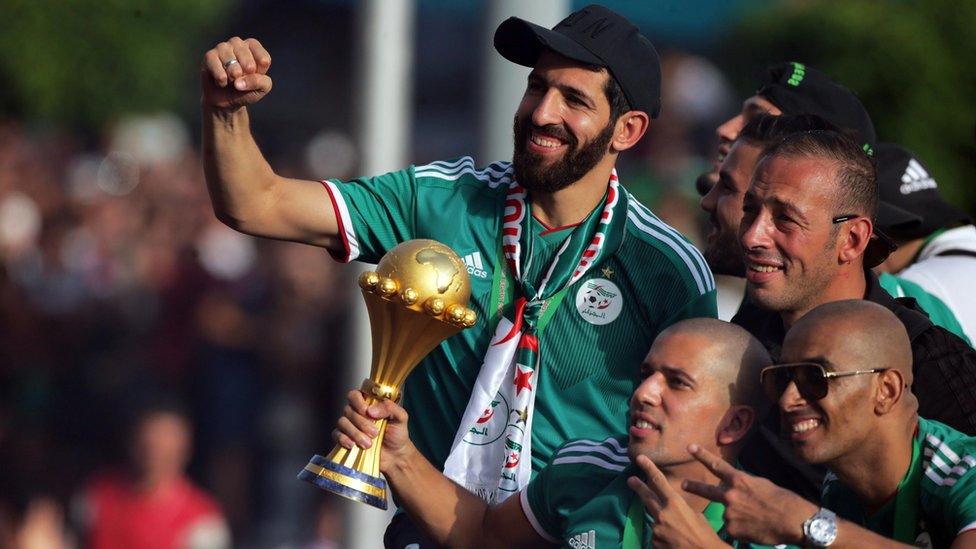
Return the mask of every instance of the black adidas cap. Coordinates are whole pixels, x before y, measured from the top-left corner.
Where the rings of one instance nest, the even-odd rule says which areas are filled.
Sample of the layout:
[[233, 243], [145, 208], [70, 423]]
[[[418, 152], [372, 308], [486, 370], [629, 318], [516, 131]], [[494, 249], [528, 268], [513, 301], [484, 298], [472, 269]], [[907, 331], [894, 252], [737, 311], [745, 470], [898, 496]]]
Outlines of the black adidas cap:
[[884, 210], [879, 209], [877, 220], [879, 227], [894, 238], [908, 240], [925, 237], [939, 229], [972, 222], [969, 216], [947, 203], [941, 196], [936, 182], [920, 159], [910, 151], [898, 145], [890, 143], [879, 143], [876, 150], [877, 174], [880, 200], [888, 205]]
[[602, 6], [590, 5], [571, 14], [550, 30], [516, 17], [511, 17], [499, 25], [494, 36], [494, 46], [503, 57], [519, 65], [534, 67], [543, 51], [547, 49], [573, 60], [606, 68], [619, 85], [632, 109], [645, 112], [654, 119], [659, 115], [661, 104], [661, 70], [658, 54], [649, 40], [639, 33], [639, 29], [624, 17]]
[[855, 132], [858, 143], [871, 156], [876, 143], [876, 134], [870, 116], [858, 98], [852, 91], [836, 82], [819, 70], [795, 61], [771, 64], [760, 78], [760, 86], [756, 94], [766, 98], [785, 114], [814, 114], [843, 129]]

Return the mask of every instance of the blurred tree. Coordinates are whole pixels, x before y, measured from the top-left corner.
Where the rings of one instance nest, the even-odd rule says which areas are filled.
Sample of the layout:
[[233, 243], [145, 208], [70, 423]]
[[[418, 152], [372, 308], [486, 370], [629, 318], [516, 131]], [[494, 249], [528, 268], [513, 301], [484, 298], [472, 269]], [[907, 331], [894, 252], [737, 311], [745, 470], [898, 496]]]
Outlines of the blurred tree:
[[749, 77], [772, 61], [799, 60], [822, 70], [857, 92], [872, 116], [880, 141], [896, 142], [915, 151], [927, 163], [948, 199], [976, 214], [976, 144], [973, 137], [976, 126], [976, 103], [972, 96], [976, 86], [976, 43], [971, 38], [972, 27], [976, 27], [976, 2], [956, 2], [948, 0], [928, 0], [924, 2], [857, 0], [839, 2], [828, 0], [787, 2], [753, 12], [730, 37], [722, 50], [722, 64], [733, 75], [744, 94], [754, 89], [755, 81]]
[[229, 0], [92, 0], [0, 0], [0, 78], [5, 83], [0, 88], [0, 115], [19, 117], [96, 133], [109, 121], [123, 113], [173, 109], [186, 104], [187, 90], [195, 90], [194, 80], [197, 76], [200, 42], [208, 29], [227, 13]]

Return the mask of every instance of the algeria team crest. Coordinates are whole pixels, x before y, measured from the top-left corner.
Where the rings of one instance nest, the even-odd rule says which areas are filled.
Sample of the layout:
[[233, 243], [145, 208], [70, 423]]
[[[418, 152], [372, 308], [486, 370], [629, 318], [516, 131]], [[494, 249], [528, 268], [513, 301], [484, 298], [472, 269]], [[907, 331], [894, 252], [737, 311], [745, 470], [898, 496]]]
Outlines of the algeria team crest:
[[617, 319], [623, 308], [623, 297], [619, 287], [609, 280], [602, 278], [593, 278], [582, 284], [579, 289], [576, 296], [576, 309], [585, 321], [595, 325], [605, 325]]
[[474, 445], [484, 445], [489, 444], [500, 438], [504, 433], [512, 409], [504, 397], [499, 392], [491, 401], [489, 406], [483, 411], [481, 415], [469, 429], [463, 438], [463, 442]]

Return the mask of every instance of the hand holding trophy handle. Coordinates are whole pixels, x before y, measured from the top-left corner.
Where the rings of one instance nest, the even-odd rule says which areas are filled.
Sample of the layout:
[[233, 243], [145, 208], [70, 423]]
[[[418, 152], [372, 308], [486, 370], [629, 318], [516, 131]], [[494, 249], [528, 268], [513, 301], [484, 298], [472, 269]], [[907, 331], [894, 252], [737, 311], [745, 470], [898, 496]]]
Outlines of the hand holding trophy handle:
[[[368, 405], [383, 399], [400, 400], [402, 385], [416, 364], [445, 339], [476, 323], [478, 315], [466, 306], [470, 295], [470, 284], [465, 266], [453, 250], [434, 240], [410, 240], [390, 250], [381, 260], [375, 272], [365, 272], [358, 279], [369, 314], [373, 353], [370, 377], [363, 382], [361, 388]], [[387, 508], [386, 483], [380, 475], [380, 450], [387, 421], [379, 418], [375, 423], [378, 433], [370, 448], [355, 447], [349, 450], [337, 444], [327, 456], [315, 455], [299, 474], [299, 478], [331, 492], [383, 509]]]

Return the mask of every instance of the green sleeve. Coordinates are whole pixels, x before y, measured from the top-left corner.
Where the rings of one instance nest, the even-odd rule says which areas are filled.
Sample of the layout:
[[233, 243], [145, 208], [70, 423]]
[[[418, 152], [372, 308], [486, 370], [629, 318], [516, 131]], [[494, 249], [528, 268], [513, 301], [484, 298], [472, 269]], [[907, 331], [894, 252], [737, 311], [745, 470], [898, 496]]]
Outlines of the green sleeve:
[[345, 182], [331, 180], [323, 182], [328, 191], [339, 225], [339, 230], [345, 249], [344, 253], [332, 254], [337, 260], [345, 262], [358, 260], [374, 264], [390, 249], [402, 242], [416, 237], [416, 219], [417, 185], [413, 167], [373, 177], [364, 177]]
[[550, 463], [533, 478], [520, 495], [524, 514], [538, 534], [550, 542], [558, 542], [561, 538], [562, 531], [560, 514], [558, 509], [560, 497], [558, 493], [560, 484], [558, 469]]
[[[962, 531], [976, 528], [976, 470], [970, 468], [961, 478], [949, 487], [946, 502], [945, 515], [949, 529], [948, 535], [958, 536]], [[971, 455], [964, 458], [972, 460]]]

